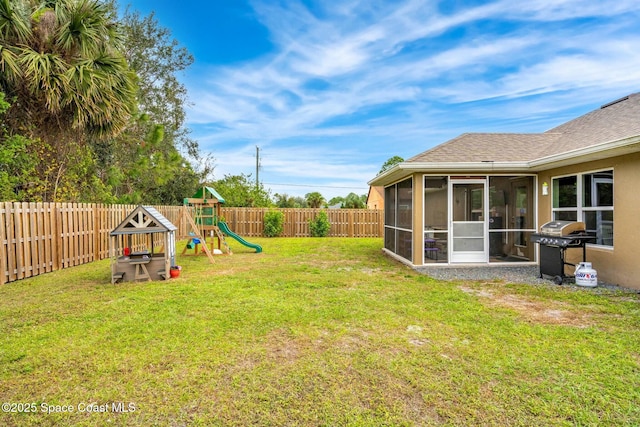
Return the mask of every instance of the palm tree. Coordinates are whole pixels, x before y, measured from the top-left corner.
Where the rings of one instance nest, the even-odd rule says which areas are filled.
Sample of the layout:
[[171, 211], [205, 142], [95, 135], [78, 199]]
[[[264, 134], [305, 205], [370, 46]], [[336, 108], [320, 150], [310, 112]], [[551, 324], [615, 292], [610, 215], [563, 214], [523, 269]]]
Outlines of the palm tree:
[[71, 129], [100, 136], [114, 135], [125, 128], [135, 107], [135, 74], [130, 70], [122, 53], [121, 36], [118, 32], [109, 6], [97, 0], [66, 0], [35, 2], [23, 0], [0, 0], [0, 90], [16, 100], [10, 116], [20, 123], [30, 123], [36, 134], [43, 138], [49, 135], [67, 131]]
[[318, 208], [322, 206], [322, 205], [325, 201], [324, 197], [318, 192], [313, 192], [305, 195], [305, 198], [309, 207], [314, 208]]
[[352, 192], [347, 195], [344, 201], [343, 206], [344, 208], [359, 209], [364, 208], [366, 204], [366, 196], [360, 196]]
[[36, 177], [43, 185], [36, 198], [44, 200], [57, 200], [66, 196], [57, 196], [65, 176], [67, 183], [83, 178], [68, 177], [68, 172], [79, 156], [92, 157], [85, 147], [88, 141], [117, 135], [127, 127], [136, 108], [136, 75], [129, 67], [123, 53], [123, 38], [115, 24], [115, 16], [111, 6], [100, 0], [0, 0], [0, 90], [6, 94], [12, 105], [4, 118], [8, 128], [39, 142], [31, 147], [41, 161]]

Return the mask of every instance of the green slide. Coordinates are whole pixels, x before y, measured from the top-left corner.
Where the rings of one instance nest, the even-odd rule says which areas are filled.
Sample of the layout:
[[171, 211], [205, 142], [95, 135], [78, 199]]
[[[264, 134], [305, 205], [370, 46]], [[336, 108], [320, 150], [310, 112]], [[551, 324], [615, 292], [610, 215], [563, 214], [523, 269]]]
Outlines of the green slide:
[[226, 222], [222, 221], [218, 221], [218, 225], [222, 232], [238, 241], [243, 245], [252, 248], [256, 250], [256, 254], [262, 252], [262, 246], [248, 242], [241, 237], [230, 230]]

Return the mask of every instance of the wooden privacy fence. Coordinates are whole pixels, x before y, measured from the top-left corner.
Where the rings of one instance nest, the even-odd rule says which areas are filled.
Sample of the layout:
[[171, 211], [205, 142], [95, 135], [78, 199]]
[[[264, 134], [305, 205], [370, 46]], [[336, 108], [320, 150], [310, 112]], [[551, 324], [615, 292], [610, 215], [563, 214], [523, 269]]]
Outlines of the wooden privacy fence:
[[[0, 284], [90, 262], [109, 258], [109, 234], [137, 206], [133, 205], [112, 205], [65, 203], [0, 203]], [[161, 206], [156, 208], [174, 224], [178, 222], [181, 206]], [[140, 239], [134, 242], [134, 247], [143, 244]]]
[[[109, 233], [117, 226], [135, 209], [136, 205], [113, 205], [66, 203], [22, 203], [0, 202], [0, 284], [86, 263], [109, 258]], [[336, 237], [383, 237], [383, 212], [378, 210], [326, 209], [331, 226], [329, 235]], [[264, 215], [270, 208], [223, 208], [222, 213], [232, 231], [241, 236], [255, 237], [263, 235]], [[306, 237], [310, 235], [308, 223], [321, 209], [279, 209], [285, 216], [283, 237]], [[155, 206], [158, 211], [174, 224], [181, 227], [176, 233], [179, 237], [187, 235], [188, 230], [185, 221], [180, 221], [182, 206]], [[134, 236], [133, 251], [145, 245], [146, 236]], [[161, 246], [163, 242], [159, 241], [154, 245]]]
[[357, 209], [302, 209], [298, 208], [282, 209], [258, 208], [228, 208], [222, 207], [221, 214], [233, 232], [242, 236], [254, 237], [263, 235], [264, 225], [264, 214], [272, 209], [284, 213], [284, 229], [282, 237], [310, 237], [309, 220], [314, 218], [321, 211], [326, 211], [330, 225], [329, 237], [382, 237], [384, 232], [383, 210]]

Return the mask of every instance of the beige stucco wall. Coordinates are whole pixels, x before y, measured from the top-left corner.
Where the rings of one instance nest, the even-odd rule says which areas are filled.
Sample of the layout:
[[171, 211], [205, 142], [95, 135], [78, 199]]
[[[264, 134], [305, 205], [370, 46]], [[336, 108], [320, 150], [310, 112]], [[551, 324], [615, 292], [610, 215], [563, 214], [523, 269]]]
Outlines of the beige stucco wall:
[[423, 217], [424, 201], [423, 197], [424, 189], [424, 184], [423, 173], [413, 174], [413, 220], [412, 224], [413, 228], [413, 232], [412, 263], [415, 265], [422, 265], [423, 261], [424, 242], [423, 241]]
[[367, 199], [367, 205], [368, 209], [384, 210], [384, 187], [380, 186], [381, 187], [370, 187]]
[[[599, 281], [615, 284], [640, 290], [640, 153], [623, 156], [545, 171], [539, 174], [538, 185], [539, 203], [538, 216], [538, 225], [543, 224], [551, 220], [551, 178], [556, 176], [610, 169], [614, 169], [614, 249], [588, 247], [587, 252], [587, 259], [598, 272]], [[549, 196], [542, 196], [542, 186], [545, 181], [550, 185]], [[577, 260], [572, 256], [571, 262]]]

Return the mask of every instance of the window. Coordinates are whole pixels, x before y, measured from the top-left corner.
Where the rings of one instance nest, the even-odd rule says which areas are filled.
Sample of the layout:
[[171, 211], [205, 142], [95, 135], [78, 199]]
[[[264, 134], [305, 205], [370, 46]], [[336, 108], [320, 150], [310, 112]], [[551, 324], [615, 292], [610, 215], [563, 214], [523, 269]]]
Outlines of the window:
[[613, 246], [613, 214], [614, 210], [613, 201], [613, 170], [602, 171], [555, 178], [553, 180], [553, 220], [581, 221], [585, 223], [586, 228], [589, 233], [595, 235], [597, 239], [595, 245]]
[[385, 188], [385, 248], [411, 261], [412, 257], [412, 194], [413, 180], [410, 178], [401, 182]]
[[554, 220], [578, 221], [578, 216], [577, 190], [578, 177], [576, 176], [570, 176], [553, 179], [553, 200]]
[[424, 220], [425, 230], [436, 230], [447, 231], [448, 227], [448, 177], [444, 176], [426, 176], [424, 186], [424, 202], [425, 206], [424, 213]]
[[588, 231], [595, 234], [597, 238], [595, 244], [609, 246], [613, 246], [613, 170], [583, 175], [583, 220]]

